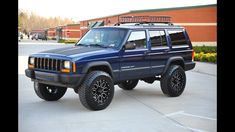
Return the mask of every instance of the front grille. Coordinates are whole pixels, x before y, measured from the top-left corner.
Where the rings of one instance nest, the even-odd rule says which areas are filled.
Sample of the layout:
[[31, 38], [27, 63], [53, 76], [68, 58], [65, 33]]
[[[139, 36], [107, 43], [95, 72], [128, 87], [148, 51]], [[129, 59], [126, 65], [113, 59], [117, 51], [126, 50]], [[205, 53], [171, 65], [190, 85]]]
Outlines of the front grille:
[[34, 63], [34, 67], [38, 69], [48, 70], [53, 71], [60, 71], [61, 69], [62, 63], [63, 61], [59, 59], [43, 58], [41, 58], [37, 57], [36, 59], [35, 57]]

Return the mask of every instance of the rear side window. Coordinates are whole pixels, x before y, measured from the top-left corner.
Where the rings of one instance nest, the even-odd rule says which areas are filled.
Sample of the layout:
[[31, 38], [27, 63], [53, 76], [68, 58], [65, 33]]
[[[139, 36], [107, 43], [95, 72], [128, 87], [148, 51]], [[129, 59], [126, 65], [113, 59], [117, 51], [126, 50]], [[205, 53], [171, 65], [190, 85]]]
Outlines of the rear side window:
[[169, 35], [171, 39], [171, 42], [172, 46], [187, 45], [186, 37], [185, 36], [183, 31], [181, 30], [168, 30]]
[[134, 42], [136, 44], [136, 48], [140, 48], [138, 49], [142, 48], [146, 48], [146, 36], [145, 31], [135, 31], [131, 32], [131, 33], [128, 39], [128, 42]]
[[167, 45], [165, 33], [164, 31], [149, 31], [151, 43], [151, 47], [168, 46]]

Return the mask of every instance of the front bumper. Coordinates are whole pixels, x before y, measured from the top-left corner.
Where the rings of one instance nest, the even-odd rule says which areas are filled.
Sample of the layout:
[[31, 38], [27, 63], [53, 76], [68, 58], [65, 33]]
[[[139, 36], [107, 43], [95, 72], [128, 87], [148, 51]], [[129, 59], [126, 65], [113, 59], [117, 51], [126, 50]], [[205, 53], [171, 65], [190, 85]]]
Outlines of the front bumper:
[[56, 73], [50, 73], [46, 72], [36, 71], [30, 69], [26, 69], [25, 72], [26, 76], [30, 78], [34, 81], [38, 81], [37, 82], [46, 84], [51, 85], [66, 87], [71, 87], [73, 88], [78, 87], [83, 80], [84, 76], [84, 74], [72, 74]]

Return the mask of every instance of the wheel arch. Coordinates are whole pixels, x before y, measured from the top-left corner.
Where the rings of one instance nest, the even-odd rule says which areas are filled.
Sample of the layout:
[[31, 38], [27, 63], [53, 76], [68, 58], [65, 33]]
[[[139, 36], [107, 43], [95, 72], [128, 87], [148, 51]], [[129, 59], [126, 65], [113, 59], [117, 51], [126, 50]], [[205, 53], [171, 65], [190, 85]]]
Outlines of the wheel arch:
[[106, 72], [112, 77], [113, 77], [112, 67], [111, 66], [108, 62], [104, 61], [99, 61], [95, 62], [92, 62], [88, 63], [83, 67], [82, 72], [84, 74], [89, 73], [91, 71], [98, 70]]
[[179, 65], [184, 69], [185, 69], [185, 65], [183, 57], [179, 56], [175, 56], [177, 57], [172, 57], [168, 59], [164, 69], [162, 75], [166, 73], [167, 70], [171, 65], [176, 64], [174, 65]]

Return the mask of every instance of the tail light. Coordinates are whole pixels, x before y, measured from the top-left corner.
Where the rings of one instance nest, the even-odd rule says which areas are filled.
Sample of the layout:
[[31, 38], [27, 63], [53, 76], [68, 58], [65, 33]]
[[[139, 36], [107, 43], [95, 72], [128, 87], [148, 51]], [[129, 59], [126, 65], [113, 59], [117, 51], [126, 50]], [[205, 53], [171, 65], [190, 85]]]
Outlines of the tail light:
[[192, 61], [194, 61], [194, 50], [192, 48]]

